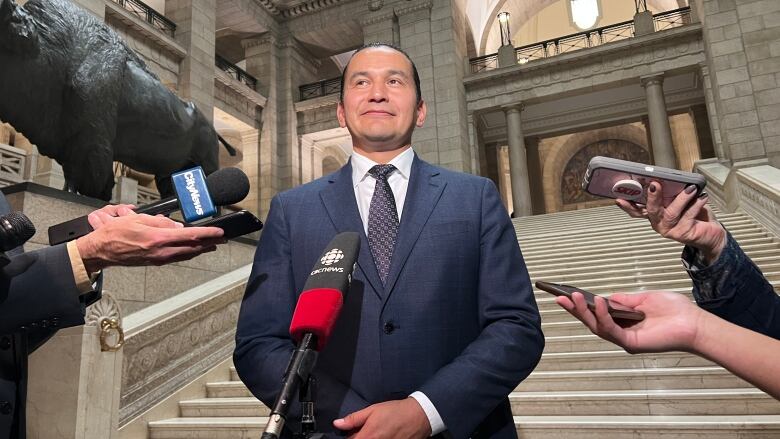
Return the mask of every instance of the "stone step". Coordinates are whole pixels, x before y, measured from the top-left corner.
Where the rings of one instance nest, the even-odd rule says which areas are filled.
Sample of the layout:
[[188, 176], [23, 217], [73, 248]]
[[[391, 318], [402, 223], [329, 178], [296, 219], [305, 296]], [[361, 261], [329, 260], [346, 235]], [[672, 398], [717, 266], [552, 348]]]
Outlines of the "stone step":
[[254, 397], [251, 393], [241, 381], [221, 381], [215, 382], [207, 383], [206, 388], [207, 394], [207, 398], [245, 398]]
[[577, 391], [561, 392], [552, 391], [542, 392], [513, 392], [509, 397], [513, 414], [525, 416], [544, 416], [550, 414], [580, 416], [616, 413], [623, 415], [780, 415], [780, 402], [760, 390], [753, 388], [736, 388], [734, 389], [684, 389], [662, 390]]
[[[612, 263], [608, 265], [595, 263], [591, 265], [583, 265], [569, 268], [553, 267], [542, 269], [534, 269], [528, 271], [532, 278], [542, 278], [554, 276], [559, 279], [567, 279], [582, 275], [597, 275], [601, 273], [613, 274], [624, 273], [630, 273], [638, 271], [671, 272], [680, 272], [682, 269], [682, 264], [679, 255], [670, 255], [670, 257], [658, 258], [639, 262], [637, 261], [628, 261], [617, 263]], [[750, 259], [764, 271], [773, 264], [780, 264], [780, 252], [773, 252], [776, 254], [756, 257]]]
[[267, 417], [257, 417], [214, 417], [176, 418], [149, 422], [150, 439], [259, 439], [268, 421]]
[[650, 416], [620, 415], [606, 413], [598, 416], [515, 416], [514, 420], [517, 428], [518, 436], [524, 439], [630, 439], [692, 439], [696, 438], [717, 439], [767, 439], [780, 437], [780, 415], [750, 415], [672, 416]]
[[[531, 262], [544, 261], [542, 260], [553, 258], [557, 260], [572, 260], [576, 258], [581, 259], [585, 257], [595, 257], [599, 258], [608, 253], [612, 257], [614, 252], [619, 255], [630, 254], [642, 254], [660, 252], [679, 252], [683, 248], [682, 244], [666, 239], [660, 239], [660, 240], [621, 246], [615, 246], [611, 244], [594, 244], [590, 246], [573, 249], [557, 249], [541, 250], [530, 253], [524, 252], [524, 258]], [[771, 238], [764, 236], [752, 237], [738, 241], [740, 245], [770, 248], [780, 248], [780, 243], [774, 242]]]
[[540, 361], [535, 370], [542, 371], [588, 370], [618, 368], [619, 369], [663, 368], [676, 367], [705, 366], [715, 366], [712, 362], [696, 355], [680, 352], [653, 353], [647, 354], [629, 354], [617, 346], [613, 345], [612, 350], [598, 351], [568, 352], [544, 352]]
[[[521, 247], [526, 251], [533, 251], [546, 248], [574, 248], [591, 245], [595, 243], [621, 245], [632, 242], [640, 242], [664, 239], [648, 225], [641, 229], [620, 231], [610, 230], [599, 232], [584, 233], [577, 235], [564, 237], [552, 237], [545, 239], [525, 240], [522, 236], [518, 236]], [[745, 238], [755, 236], [771, 236], [764, 229], [752, 222], [746, 222], [728, 230], [736, 238]]]
[[534, 371], [515, 389], [519, 392], [568, 391], [645, 390], [713, 388], [735, 388], [752, 387], [747, 383], [719, 366], [703, 366], [701, 367], [682, 367], [643, 369], [611, 369], [589, 370], [549, 371]]
[[[596, 270], [600, 267], [618, 263], [632, 263], [643, 264], [650, 261], [662, 260], [670, 262], [679, 262], [682, 249], [681, 244], [673, 251], [642, 253], [637, 253], [624, 249], [620, 251], [606, 253], [600, 257], [595, 258], [590, 255], [563, 259], [565, 255], [555, 258], [541, 259], [531, 262], [525, 261], [529, 271], [532, 271], [557, 268], [562, 270], [588, 267]], [[775, 256], [780, 254], [780, 247], [771, 243], [748, 246], [742, 246], [743, 250], [751, 259], [763, 256]]]
[[206, 398], [181, 401], [179, 404], [182, 417], [245, 417], [260, 416], [265, 417], [270, 415], [270, 409], [254, 397], [227, 397], [225, 398]]
[[[780, 437], [780, 415], [754, 415], [668, 416], [664, 415], [630, 416], [608, 414], [600, 416], [515, 416], [514, 419], [519, 438], [528, 439], [639, 439], [643, 438], [666, 439], [696, 438], [719, 439], [767, 439]], [[258, 439], [268, 419], [264, 417], [219, 417], [215, 418], [179, 418], [150, 422], [150, 439]]]

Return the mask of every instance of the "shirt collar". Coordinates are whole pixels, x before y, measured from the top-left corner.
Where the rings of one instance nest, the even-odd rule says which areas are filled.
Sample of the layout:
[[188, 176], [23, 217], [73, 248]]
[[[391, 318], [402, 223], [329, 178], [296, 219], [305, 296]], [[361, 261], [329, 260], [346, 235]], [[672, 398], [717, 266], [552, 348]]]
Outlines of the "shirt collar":
[[[353, 186], [357, 186], [361, 182], [369, 175], [368, 172], [372, 167], [378, 164], [372, 160], [354, 151], [353, 152], [351, 158]], [[414, 158], [414, 151], [411, 147], [406, 150], [392, 159], [389, 163], [395, 166], [399, 174], [404, 178], [408, 180], [411, 173], [411, 169]]]

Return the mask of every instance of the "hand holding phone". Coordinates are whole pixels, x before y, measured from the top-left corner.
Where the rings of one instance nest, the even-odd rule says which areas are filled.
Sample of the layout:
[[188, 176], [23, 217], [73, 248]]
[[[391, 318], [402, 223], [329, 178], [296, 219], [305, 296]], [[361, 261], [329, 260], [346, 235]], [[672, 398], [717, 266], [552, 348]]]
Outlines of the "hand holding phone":
[[590, 161], [582, 182], [582, 189], [593, 195], [610, 198], [622, 199], [641, 204], [647, 204], [647, 194], [650, 183], [654, 181], [660, 183], [662, 190], [662, 203], [664, 207], [672, 203], [676, 196], [688, 187], [695, 187], [697, 195], [701, 194], [706, 184], [706, 180], [702, 175], [694, 173], [605, 157], [597, 156]]
[[[537, 288], [557, 296], [564, 296], [571, 299], [574, 292], [578, 292], [583, 295], [590, 310], [595, 311], [595, 295], [582, 289], [566, 285], [537, 281], [535, 284]], [[643, 312], [631, 308], [611, 301], [605, 298], [608, 306], [608, 312], [613, 318], [618, 319], [637, 321], [642, 321], [645, 317]]]

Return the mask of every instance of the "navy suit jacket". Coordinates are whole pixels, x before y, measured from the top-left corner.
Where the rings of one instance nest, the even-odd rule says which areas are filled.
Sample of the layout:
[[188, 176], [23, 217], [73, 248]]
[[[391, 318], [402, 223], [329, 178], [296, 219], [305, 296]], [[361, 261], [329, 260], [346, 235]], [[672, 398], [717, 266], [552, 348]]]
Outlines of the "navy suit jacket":
[[[239, 315], [234, 362], [241, 379], [258, 398], [270, 406], [281, 388], [281, 379], [294, 347], [288, 332], [295, 305], [309, 273], [330, 240], [339, 232], [356, 231], [362, 235], [359, 259], [340, 317], [329, 343], [321, 353], [314, 374], [318, 381], [316, 413], [320, 431], [333, 432], [332, 420], [378, 402], [404, 398], [419, 389], [432, 401], [453, 437], [517, 437], [507, 395], [534, 369], [540, 358], [544, 343], [539, 313], [513, 227], [491, 180], [434, 167], [415, 157], [395, 248], [386, 285], [382, 285], [367, 242], [355, 199], [350, 163], [334, 174], [274, 196]], [[296, 400], [292, 417], [296, 426], [300, 407]]]
[[[23, 439], [25, 435], [25, 416], [27, 365], [27, 355], [61, 328], [83, 324], [84, 308], [84, 298], [79, 296], [66, 246], [63, 244], [25, 253], [20, 246], [7, 252], [11, 259], [10, 263], [0, 270], [0, 439]], [[0, 192], [0, 216], [10, 212], [10, 208], [4, 196]]]

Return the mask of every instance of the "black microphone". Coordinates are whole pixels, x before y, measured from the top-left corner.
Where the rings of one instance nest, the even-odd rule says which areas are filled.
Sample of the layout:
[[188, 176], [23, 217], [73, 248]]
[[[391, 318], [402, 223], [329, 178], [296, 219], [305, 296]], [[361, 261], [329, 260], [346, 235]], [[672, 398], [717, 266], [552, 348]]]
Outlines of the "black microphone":
[[325, 347], [334, 327], [343, 303], [343, 296], [349, 287], [351, 276], [360, 250], [360, 235], [355, 232], [343, 232], [334, 237], [313, 269], [298, 300], [290, 328], [291, 337], [298, 343], [284, 376], [282, 388], [273, 405], [269, 420], [261, 439], [279, 439], [289, 410], [289, 405], [299, 387], [307, 382], [316, 363], [317, 353]]
[[14, 212], [0, 217], [0, 267], [6, 266], [10, 261], [5, 252], [21, 245], [27, 241], [35, 234], [36, 230], [30, 219], [24, 214], [20, 212]]
[[[206, 178], [206, 185], [214, 206], [224, 206], [238, 203], [246, 197], [249, 191], [249, 180], [245, 173], [237, 168], [230, 167], [217, 170]], [[48, 230], [50, 245], [55, 245], [75, 239], [94, 231], [88, 221], [87, 216], [83, 216], [62, 223], [51, 226]], [[178, 196], [172, 196], [147, 205], [137, 207], [134, 211], [140, 214], [156, 215], [160, 214], [168, 215], [180, 209], [181, 205]]]

